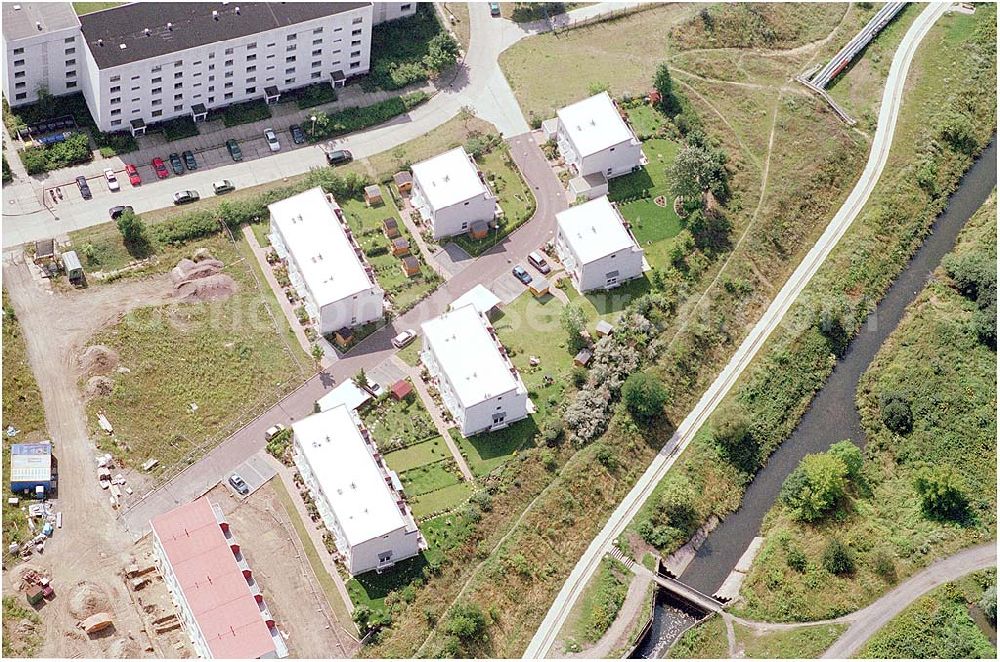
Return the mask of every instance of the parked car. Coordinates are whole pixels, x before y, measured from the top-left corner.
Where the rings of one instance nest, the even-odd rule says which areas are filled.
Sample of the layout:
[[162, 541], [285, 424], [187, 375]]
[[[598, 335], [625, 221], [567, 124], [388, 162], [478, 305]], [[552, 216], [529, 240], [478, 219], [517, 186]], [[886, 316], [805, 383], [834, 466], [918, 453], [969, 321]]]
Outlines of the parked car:
[[138, 173], [136, 166], [133, 164], [125, 164], [125, 173], [128, 175], [130, 184], [133, 186], [139, 186], [142, 182], [140, 175]]
[[217, 195], [223, 194], [235, 190], [234, 184], [230, 180], [224, 179], [212, 183], [214, 193]]
[[177, 205], [189, 203], [199, 200], [200, 196], [197, 191], [191, 190], [182, 190], [174, 193], [173, 199], [173, 203]]
[[185, 150], [182, 154], [183, 159], [186, 166], [188, 170], [195, 170], [198, 166], [194, 156], [193, 152], [189, 150]]
[[226, 141], [226, 147], [233, 161], [238, 162], [243, 160], [243, 157], [241, 149], [238, 143], [235, 139], [230, 139]]
[[380, 383], [374, 382], [369, 382], [367, 385], [367, 390], [377, 399], [381, 397], [385, 393], [384, 389]]
[[299, 125], [295, 124], [288, 127], [294, 144], [302, 144], [306, 141], [306, 137], [304, 131]]
[[156, 174], [159, 179], [163, 179], [169, 177], [169, 172], [164, 162], [161, 158], [157, 157], [152, 160], [152, 165]]
[[495, 2], [490, 2], [489, 5], [490, 13], [492, 17], [501, 17], [501, 8], [499, 3]]
[[543, 255], [536, 251], [534, 251], [528, 254], [527, 259], [530, 265], [537, 269], [542, 275], [550, 273], [551, 268], [547, 263]]
[[392, 340], [392, 344], [397, 348], [403, 348], [415, 339], [417, 334], [412, 329], [408, 329], [396, 335]]
[[134, 210], [132, 206], [122, 205], [117, 205], [109, 209], [109, 215], [112, 220], [116, 220], [126, 211], [133, 212]]
[[326, 157], [329, 165], [334, 166], [348, 163], [353, 160], [353, 154], [348, 150], [334, 150], [326, 153]]
[[270, 151], [275, 152], [279, 151], [281, 148], [278, 138], [274, 130], [269, 128], [264, 131], [264, 136], [270, 150]]
[[279, 434], [283, 432], [287, 429], [285, 425], [281, 423], [277, 423], [266, 430], [265, 435], [265, 440], [270, 441]]
[[519, 265], [513, 266], [512, 272], [515, 277], [525, 285], [531, 284], [532, 278], [523, 266]]
[[171, 164], [171, 167], [175, 175], [179, 175], [183, 174], [184, 170], [183, 163], [177, 153], [171, 153], [169, 156], [169, 160]]
[[235, 473], [229, 477], [228, 481], [233, 488], [241, 495], [245, 496], [249, 494], [250, 490], [248, 485], [240, 475]]
[[92, 199], [92, 194], [88, 184], [86, 178], [82, 176], [78, 176], [75, 181], [80, 191], [82, 197], [86, 200]]
[[112, 169], [108, 168], [103, 170], [103, 174], [109, 191], [114, 192], [120, 191], [120, 185], [115, 173]]

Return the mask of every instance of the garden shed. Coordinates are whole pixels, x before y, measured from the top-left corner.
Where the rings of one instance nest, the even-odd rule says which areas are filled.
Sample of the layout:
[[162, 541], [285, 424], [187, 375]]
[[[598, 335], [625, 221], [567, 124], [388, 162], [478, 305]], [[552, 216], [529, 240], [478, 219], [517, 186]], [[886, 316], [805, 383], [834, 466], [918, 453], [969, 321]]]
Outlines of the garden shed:
[[364, 192], [365, 203], [370, 207], [380, 206], [384, 204], [380, 187], [377, 185], [370, 185], [365, 187]]
[[402, 256], [409, 255], [410, 251], [410, 243], [405, 237], [398, 237], [392, 240], [392, 254], [395, 256]]
[[84, 277], [84, 271], [76, 251], [69, 251], [62, 255], [64, 269], [68, 278], [71, 283], [78, 283], [83, 281]]
[[400, 232], [397, 220], [391, 217], [383, 220], [383, 229], [384, 233], [389, 240], [394, 239], [400, 236]]

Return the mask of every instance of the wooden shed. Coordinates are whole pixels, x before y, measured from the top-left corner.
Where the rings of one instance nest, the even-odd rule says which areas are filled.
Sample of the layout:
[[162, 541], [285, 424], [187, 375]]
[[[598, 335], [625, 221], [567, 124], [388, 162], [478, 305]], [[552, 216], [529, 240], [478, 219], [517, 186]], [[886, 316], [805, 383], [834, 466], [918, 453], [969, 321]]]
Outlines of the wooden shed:
[[548, 280], [540, 277], [537, 277], [532, 279], [528, 286], [529, 291], [537, 298], [539, 298], [548, 294], [550, 290], [550, 284]]
[[382, 224], [383, 226], [383, 231], [386, 237], [391, 240], [400, 236], [400, 232], [397, 220], [391, 217], [383, 220]]
[[398, 237], [391, 241], [391, 248], [393, 256], [404, 256], [410, 254], [410, 243], [406, 238]]
[[370, 185], [365, 187], [364, 191], [364, 195], [366, 203], [369, 207], [374, 207], [384, 205], [380, 187], [377, 185]]
[[393, 384], [390, 388], [391, 397], [397, 400], [402, 400], [411, 395], [413, 391], [412, 385], [407, 380], [399, 380]]
[[406, 171], [400, 171], [393, 176], [393, 181], [401, 195], [411, 192], [413, 180], [411, 173]]
[[347, 327], [343, 327], [334, 333], [334, 340], [341, 348], [347, 347], [354, 340], [354, 333], [353, 329]]
[[587, 366], [592, 358], [592, 352], [589, 348], [585, 348], [579, 351], [574, 358], [574, 364], [578, 366], [585, 367]]
[[484, 221], [477, 221], [472, 223], [468, 233], [471, 238], [475, 240], [485, 239], [489, 233], [489, 225]]
[[416, 257], [410, 255], [402, 258], [401, 262], [402, 270], [407, 277], [412, 277], [420, 274], [420, 264]]

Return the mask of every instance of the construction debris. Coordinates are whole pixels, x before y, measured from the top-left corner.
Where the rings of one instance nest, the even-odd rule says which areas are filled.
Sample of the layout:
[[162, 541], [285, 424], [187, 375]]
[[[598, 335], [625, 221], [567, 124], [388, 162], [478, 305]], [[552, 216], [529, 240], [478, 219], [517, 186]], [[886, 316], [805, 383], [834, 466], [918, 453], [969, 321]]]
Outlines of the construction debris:
[[111, 615], [106, 612], [100, 612], [80, 622], [80, 626], [87, 634], [91, 634], [99, 632], [114, 624]]

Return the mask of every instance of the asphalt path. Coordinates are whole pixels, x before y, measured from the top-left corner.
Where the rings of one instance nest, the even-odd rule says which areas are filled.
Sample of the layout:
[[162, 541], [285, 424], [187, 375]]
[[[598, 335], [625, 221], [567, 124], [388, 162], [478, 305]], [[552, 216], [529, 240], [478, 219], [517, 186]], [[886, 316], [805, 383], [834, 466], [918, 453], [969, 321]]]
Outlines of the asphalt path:
[[543, 658], [553, 645], [573, 606], [579, 598], [588, 581], [615, 539], [633, 519], [652, 492], [737, 380], [838, 242], [865, 205], [881, 174], [889, 154], [901, 104], [908, 70], [918, 46], [936, 21], [949, 7], [949, 3], [929, 4], [909, 28], [893, 58], [882, 99], [878, 122], [868, 162], [859, 180], [820, 238], [786, 282], [764, 314], [740, 345], [728, 363], [625, 498], [619, 505], [573, 569], [524, 653], [524, 658]]

